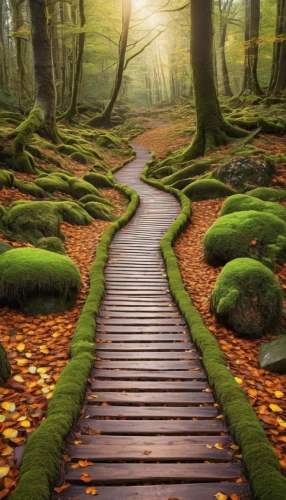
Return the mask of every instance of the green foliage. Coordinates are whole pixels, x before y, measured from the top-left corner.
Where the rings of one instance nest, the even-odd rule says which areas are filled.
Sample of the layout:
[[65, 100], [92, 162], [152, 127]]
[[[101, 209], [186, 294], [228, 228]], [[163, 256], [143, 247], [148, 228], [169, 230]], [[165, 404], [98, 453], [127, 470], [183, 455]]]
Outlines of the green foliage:
[[210, 169], [210, 164], [207, 162], [204, 162], [200, 163], [196, 163], [188, 166], [166, 177], [162, 180], [162, 184], [165, 185], [171, 185], [178, 181], [193, 177], [200, 175], [204, 173], [208, 170]]
[[79, 271], [71, 259], [67, 257], [44, 250], [36, 248], [17, 248], [5, 253], [0, 256], [0, 297], [10, 302], [17, 301], [23, 306], [24, 311], [34, 314], [43, 313], [47, 314], [54, 311], [62, 310], [74, 303], [76, 296], [81, 284], [81, 279]]
[[32, 182], [15, 180], [14, 185], [14, 187], [18, 189], [21, 193], [28, 194], [36, 198], [44, 198], [46, 195], [45, 191], [39, 186], [36, 184]]
[[113, 185], [109, 179], [103, 175], [91, 172], [91, 173], [86, 174], [83, 178], [83, 179], [91, 184], [97, 188], [111, 188], [114, 186]]
[[65, 255], [66, 253], [65, 249], [62, 242], [59, 238], [55, 237], [50, 237], [46, 238], [42, 238], [37, 242], [35, 246], [38, 248], [60, 254]]
[[69, 184], [64, 180], [59, 177], [53, 177], [49, 175], [50, 176], [38, 178], [35, 180], [35, 184], [41, 188], [41, 189], [46, 191], [52, 193], [59, 191], [63, 192], [68, 194], [70, 191]]
[[278, 204], [271, 202], [266, 202], [259, 199], [244, 195], [240, 194], [229, 197], [223, 204], [220, 214], [222, 216], [236, 212], [243, 211], [247, 211], [251, 210], [264, 213], [269, 213], [274, 215], [282, 220], [286, 223], [286, 208]]
[[279, 282], [271, 271], [261, 263], [249, 258], [240, 258], [233, 260], [225, 265], [220, 275], [212, 292], [211, 299], [211, 309], [216, 315], [221, 322], [230, 326], [238, 333], [245, 336], [253, 338], [261, 338], [263, 334], [271, 330], [272, 332], [277, 326], [281, 316], [283, 294]]
[[187, 197], [193, 201], [197, 201], [209, 199], [214, 199], [229, 196], [235, 194], [235, 191], [224, 184], [217, 180], [211, 179], [204, 179], [202, 180], [198, 180], [193, 183], [189, 184], [186, 188], [184, 188], [183, 192]]
[[79, 201], [84, 204], [88, 203], [89, 202], [95, 202], [100, 203], [112, 208], [114, 207], [110, 201], [105, 198], [103, 198], [93, 195], [85, 195], [84, 197], [80, 198], [80, 200]]
[[11, 375], [11, 367], [5, 350], [1, 343], [0, 344], [0, 387], [4, 386]]
[[266, 201], [277, 202], [285, 202], [286, 200], [286, 191], [284, 190], [278, 190], [270, 188], [257, 188], [248, 192], [247, 195]]
[[85, 209], [94, 219], [98, 219], [107, 221], [111, 221], [114, 220], [114, 216], [112, 215], [109, 207], [101, 203], [93, 202], [89, 202], [85, 204]]
[[249, 257], [256, 260], [259, 260], [268, 267], [273, 268], [276, 262], [283, 264], [286, 259], [286, 223], [274, 215], [250, 210], [250, 211], [235, 212], [219, 218], [206, 233], [204, 239], [204, 254], [207, 261], [210, 265], [217, 266], [223, 265], [231, 260], [242, 257]]

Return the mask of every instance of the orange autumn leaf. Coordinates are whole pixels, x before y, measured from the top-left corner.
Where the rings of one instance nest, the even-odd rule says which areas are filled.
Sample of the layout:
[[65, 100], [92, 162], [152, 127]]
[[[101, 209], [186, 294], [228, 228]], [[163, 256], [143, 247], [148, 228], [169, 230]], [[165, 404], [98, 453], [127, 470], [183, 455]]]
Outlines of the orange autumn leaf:
[[92, 478], [86, 473], [82, 473], [80, 477], [80, 479], [84, 482], [91, 482], [92, 480]]
[[86, 494], [97, 495], [98, 493], [97, 489], [94, 487], [88, 487], [85, 491]]
[[70, 487], [70, 484], [67, 483], [63, 484], [63, 485], [59, 487], [55, 487], [54, 490], [55, 491], [58, 493], [60, 493]]

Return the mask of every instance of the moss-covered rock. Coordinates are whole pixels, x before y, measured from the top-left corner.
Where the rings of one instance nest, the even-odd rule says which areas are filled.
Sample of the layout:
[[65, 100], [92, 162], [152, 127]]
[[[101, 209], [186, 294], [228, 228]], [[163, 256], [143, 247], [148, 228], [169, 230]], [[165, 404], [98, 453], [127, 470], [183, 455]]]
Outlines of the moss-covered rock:
[[219, 266], [239, 257], [249, 257], [253, 259], [259, 260], [272, 269], [276, 262], [283, 264], [286, 260], [286, 223], [274, 215], [270, 214], [253, 211], [247, 211], [245, 212], [237, 212], [220, 217], [211, 227], [206, 233], [204, 239], [204, 254], [207, 261], [210, 265]]
[[226, 164], [219, 167], [213, 172], [213, 178], [230, 185], [235, 189], [242, 190], [248, 185], [257, 186], [269, 186], [272, 172], [272, 168], [269, 162], [263, 158], [241, 157], [237, 157]]
[[22, 236], [32, 243], [43, 237], [55, 236], [59, 237], [61, 236], [60, 227], [60, 220], [57, 212], [51, 202], [28, 202], [26, 203], [22, 203], [12, 207], [4, 218], [3, 221], [7, 228], [17, 236]]
[[95, 202], [103, 204], [109, 207], [114, 208], [113, 204], [108, 200], [106, 198], [102, 198], [94, 195], [85, 195], [84, 197], [80, 198], [79, 202], [85, 205], [86, 203], [91, 202]]
[[98, 134], [95, 139], [97, 144], [101, 147], [103, 147], [113, 149], [119, 147], [120, 147], [121, 143], [120, 140], [111, 134], [110, 133], [106, 133], [104, 134]]
[[102, 163], [97, 163], [92, 165], [92, 169], [97, 172], [107, 172], [108, 170], [108, 168]]
[[28, 194], [36, 198], [44, 198], [46, 195], [45, 191], [35, 183], [27, 181], [23, 181], [15, 180], [14, 185], [14, 187], [18, 189], [21, 193]]
[[10, 245], [4, 242], [0, 241], [0, 255], [4, 253], [13, 249], [14, 248]]
[[172, 166], [164, 166], [153, 170], [152, 175], [153, 178], [158, 179], [162, 179], [168, 176], [170, 176], [176, 172], [177, 172], [177, 168]]
[[100, 174], [94, 173], [93, 172], [85, 175], [84, 175], [83, 179], [93, 185], [94, 187], [99, 188], [111, 188], [114, 186], [113, 185], [109, 179], [105, 176]]
[[74, 161], [83, 165], [87, 165], [89, 162], [88, 157], [84, 154], [78, 151], [73, 153], [70, 156], [70, 158]]
[[96, 196], [101, 197], [101, 195], [99, 191], [93, 186], [89, 183], [83, 180], [75, 179], [71, 179], [69, 183], [71, 192], [71, 194], [74, 198], [79, 199], [86, 195], [91, 194], [92, 194]]
[[204, 173], [208, 170], [210, 169], [210, 164], [206, 162], [207, 163], [199, 163], [190, 165], [178, 171], [173, 174], [166, 177], [162, 180], [162, 184], [165, 185], [171, 185], [178, 181], [200, 175]]
[[9, 188], [13, 187], [14, 183], [14, 177], [13, 173], [7, 170], [0, 170], [0, 186], [8, 187]]
[[69, 184], [64, 180], [58, 177], [53, 177], [50, 175], [46, 176], [48, 177], [43, 177], [35, 179], [35, 184], [41, 188], [42, 189], [48, 192], [53, 193], [57, 191], [60, 191], [68, 194], [70, 191]]
[[11, 375], [11, 368], [6, 351], [0, 342], [0, 387], [4, 386]]
[[92, 217], [88, 214], [86, 210], [74, 202], [68, 201], [62, 202], [53, 202], [61, 219], [62, 220], [69, 223], [73, 225], [83, 225], [85, 226], [91, 224], [93, 221]]
[[280, 285], [274, 274], [266, 267], [262, 264], [252, 259], [244, 258], [240, 258], [232, 261], [227, 264], [222, 271], [212, 292], [211, 299], [211, 309], [221, 322], [228, 325], [238, 333], [245, 336], [253, 338], [259, 338], [269, 331], [273, 331], [278, 325], [282, 309], [282, 290]]
[[62, 242], [59, 238], [55, 237], [50, 237], [46, 238], [42, 238], [37, 242], [35, 246], [38, 248], [56, 253], [64, 255], [66, 254], [66, 252]]
[[257, 188], [248, 192], [247, 195], [250, 196], [261, 199], [261, 200], [275, 202], [285, 202], [286, 200], [286, 191], [284, 190], [280, 190], [269, 188]]
[[105, 205], [101, 203], [92, 202], [88, 202], [85, 206], [85, 210], [95, 219], [98, 219], [108, 221], [113, 221], [114, 217], [111, 213], [110, 208]]
[[220, 215], [222, 216], [236, 212], [253, 210], [259, 212], [268, 213], [272, 214], [286, 222], [286, 208], [278, 204], [271, 202], [266, 202], [259, 199], [246, 195], [238, 194], [228, 198], [223, 204], [221, 210]]
[[182, 190], [186, 188], [188, 186], [196, 181], [196, 179], [188, 178], [187, 179], [183, 179], [175, 182], [176, 183], [169, 185], [172, 187], [176, 189]]
[[183, 193], [187, 196], [193, 201], [197, 201], [209, 199], [214, 199], [229, 196], [235, 194], [235, 191], [219, 181], [214, 179], [204, 179], [202, 180], [198, 180], [193, 183], [188, 185], [184, 190], [183, 188]]
[[62, 144], [59, 146], [58, 146], [57, 150], [62, 154], [70, 156], [71, 155], [74, 153], [76, 153], [80, 151], [75, 147], [70, 145]]
[[81, 284], [81, 279], [79, 271], [73, 261], [67, 257], [44, 250], [36, 248], [19, 248], [5, 253], [0, 256], [0, 298], [12, 304], [21, 305], [24, 311], [30, 314], [47, 314], [65, 309], [71, 307], [74, 303], [76, 296]]
[[286, 374], [286, 335], [281, 335], [276, 339], [267, 344], [262, 344], [259, 350], [259, 360], [261, 368], [276, 373], [282, 374]]

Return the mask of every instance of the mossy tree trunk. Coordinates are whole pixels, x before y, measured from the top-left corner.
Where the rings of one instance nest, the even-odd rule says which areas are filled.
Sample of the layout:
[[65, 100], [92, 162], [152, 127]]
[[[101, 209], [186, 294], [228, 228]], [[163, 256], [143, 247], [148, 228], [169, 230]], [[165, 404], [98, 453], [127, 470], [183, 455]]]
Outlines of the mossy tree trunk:
[[11, 368], [8, 359], [7, 354], [1, 343], [0, 344], [0, 386], [4, 386], [9, 378], [10, 378], [11, 372]]
[[223, 77], [224, 92], [226, 96], [232, 97], [233, 95], [230, 85], [229, 76], [226, 59], [225, 50], [226, 37], [227, 33], [228, 20], [233, 3], [234, 0], [229, 0], [231, 2], [225, 1], [223, 5], [221, 0], [219, 0], [220, 22], [220, 42], [219, 47], [221, 58], [222, 75]]
[[[82, 69], [82, 64], [84, 51], [85, 39], [85, 32], [81, 31], [78, 37], [78, 50], [74, 73], [73, 78], [73, 84], [72, 89], [71, 102], [69, 108], [66, 112], [61, 118], [69, 121], [73, 120], [77, 113], [77, 107], [78, 93], [80, 82], [80, 77]], [[84, 0], [79, 0], [79, 6], [80, 26], [81, 30], [83, 30], [86, 22], [84, 4]]]
[[[24, 28], [28, 29], [27, 10], [27, 4], [26, 0], [19, 2], [15, 0], [10, 0], [12, 15], [13, 26], [15, 34], [14, 36], [15, 42], [16, 51], [17, 69], [18, 83], [19, 99], [20, 106], [22, 109], [22, 99], [26, 97], [27, 93], [27, 77], [26, 72], [25, 63], [23, 59], [25, 50], [24, 44], [27, 44], [28, 40], [23, 37], [23, 35], [19, 34], [19, 30]], [[23, 112], [23, 109], [20, 110]]]
[[132, 0], [122, 0], [122, 30], [120, 39], [119, 50], [119, 59], [114, 88], [109, 102], [103, 113], [100, 115], [95, 117], [87, 122], [88, 125], [95, 126], [105, 126], [109, 127], [112, 125], [111, 118], [112, 112], [118, 96], [121, 87], [123, 76], [126, 52], [128, 39], [129, 29], [132, 7]]
[[240, 93], [249, 92], [262, 97], [263, 91], [260, 86], [258, 79], [257, 69], [258, 63], [258, 55], [259, 47], [258, 43], [260, 23], [260, 0], [246, 0], [245, 7], [245, 70], [242, 92]]
[[33, 157], [25, 151], [26, 144], [30, 137], [36, 130], [54, 142], [59, 142], [56, 125], [56, 93], [55, 88], [52, 62], [51, 45], [48, 33], [47, 18], [47, 8], [45, 0], [29, 0], [31, 23], [31, 32], [34, 61], [35, 92], [36, 96], [34, 106], [29, 116], [10, 136], [14, 140], [12, 148], [12, 157], [13, 167], [15, 170], [32, 173], [34, 169], [34, 164]]
[[268, 91], [272, 92], [276, 91], [277, 92], [284, 90], [286, 82], [284, 80], [284, 86], [280, 79], [279, 86], [278, 83], [278, 76], [281, 69], [283, 73], [283, 69], [281, 64], [285, 63], [286, 45], [286, 41], [279, 41], [279, 38], [283, 39], [285, 37], [286, 29], [286, 0], [276, 0], [276, 6], [277, 10], [276, 17], [276, 26], [275, 41], [273, 47], [272, 67], [269, 87]]

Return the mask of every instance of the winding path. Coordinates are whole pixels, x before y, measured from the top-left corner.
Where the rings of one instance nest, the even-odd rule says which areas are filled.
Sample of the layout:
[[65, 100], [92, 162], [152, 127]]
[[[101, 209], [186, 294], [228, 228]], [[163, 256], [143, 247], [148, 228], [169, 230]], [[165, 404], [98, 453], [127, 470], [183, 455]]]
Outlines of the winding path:
[[[199, 355], [191, 341], [185, 320], [180, 314], [169, 292], [167, 279], [159, 245], [160, 239], [180, 212], [180, 205], [171, 195], [156, 190], [140, 181], [140, 174], [149, 157], [149, 151], [135, 144], [137, 158], [116, 174], [117, 182], [128, 185], [139, 193], [141, 200], [139, 209], [130, 223], [116, 235], [111, 245], [106, 274], [107, 287], [97, 324], [96, 347], [97, 356], [85, 408], [86, 418], [80, 419], [81, 433], [77, 439], [81, 442], [71, 447], [72, 461], [89, 460], [94, 464], [86, 468], [66, 469], [66, 482], [72, 485], [57, 497], [59, 500], [91, 498], [85, 491], [90, 486], [96, 486], [99, 500], [180, 500], [211, 500], [217, 492], [240, 495], [245, 485], [235, 482], [241, 475], [238, 462], [234, 459], [229, 436], [218, 413]], [[84, 472], [93, 480], [86, 483], [80, 481]]]

